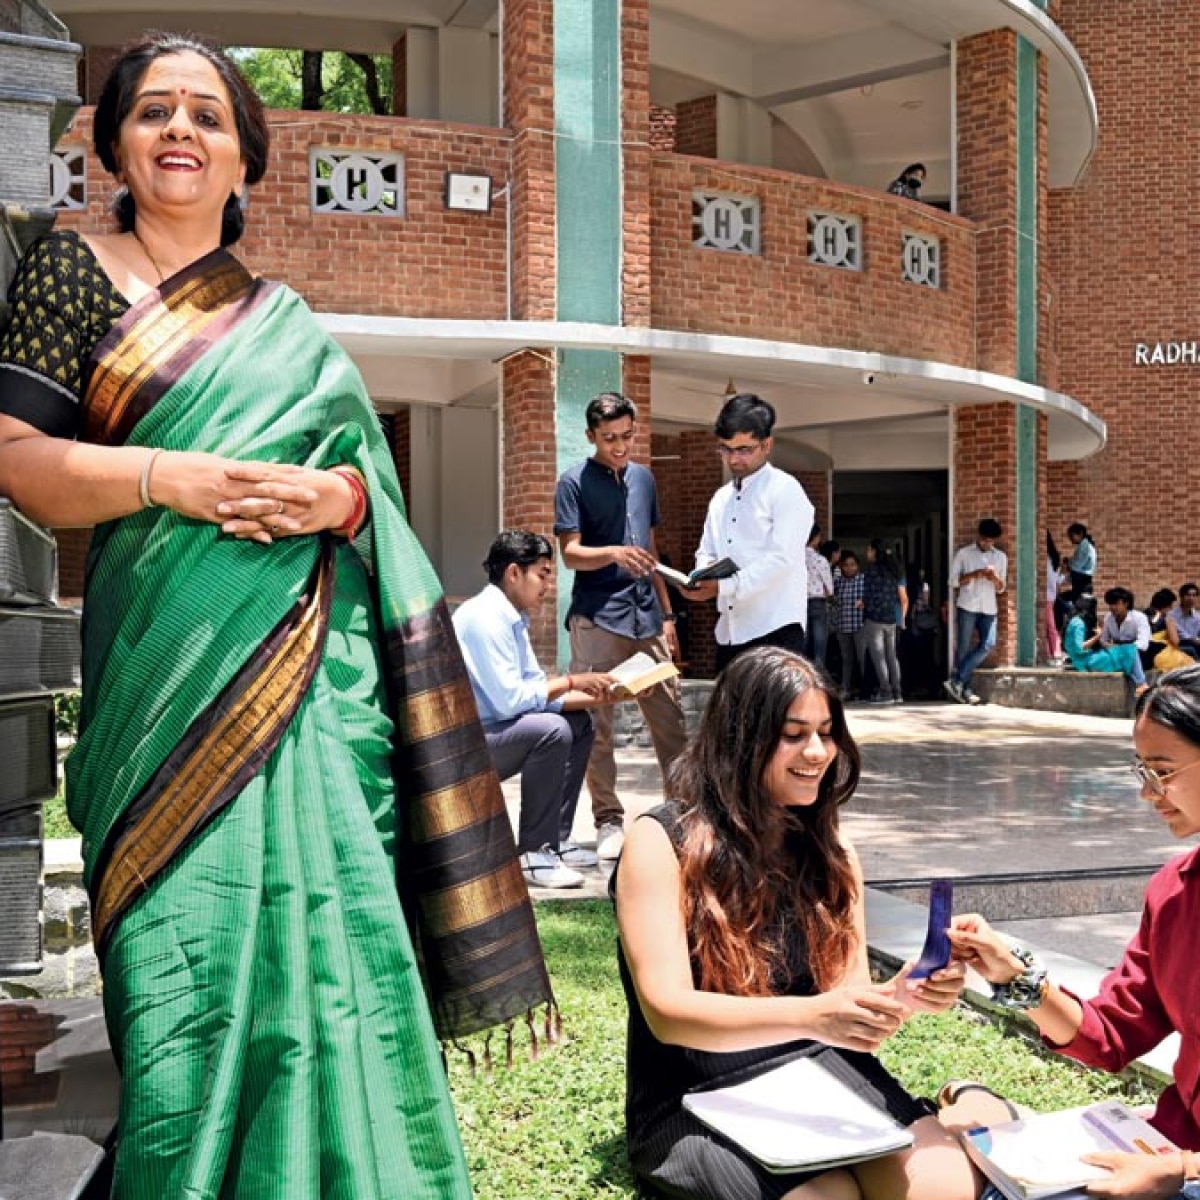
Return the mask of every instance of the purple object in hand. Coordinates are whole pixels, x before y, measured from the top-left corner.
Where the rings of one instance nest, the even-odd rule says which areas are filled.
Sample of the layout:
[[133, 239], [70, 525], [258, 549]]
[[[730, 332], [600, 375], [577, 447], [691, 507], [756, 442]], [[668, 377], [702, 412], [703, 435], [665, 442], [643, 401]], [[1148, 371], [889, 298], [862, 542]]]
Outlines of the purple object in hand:
[[953, 908], [953, 885], [951, 880], [935, 880], [930, 885], [929, 915], [926, 937], [921, 954], [908, 978], [921, 979], [946, 966], [950, 960], [951, 946], [946, 932], [951, 923]]

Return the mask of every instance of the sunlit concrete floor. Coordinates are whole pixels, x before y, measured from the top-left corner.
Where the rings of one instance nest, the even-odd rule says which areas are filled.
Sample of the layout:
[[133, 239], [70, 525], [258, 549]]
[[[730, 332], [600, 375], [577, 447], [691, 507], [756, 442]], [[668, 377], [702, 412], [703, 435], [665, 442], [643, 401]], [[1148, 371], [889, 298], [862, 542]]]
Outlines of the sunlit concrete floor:
[[[863, 769], [859, 791], [843, 810], [843, 827], [858, 849], [868, 886], [939, 877], [1012, 877], [1014, 892], [1005, 900], [1009, 915], [995, 923], [1015, 936], [1105, 966], [1113, 964], [1136, 927], [1142, 882], [1139, 878], [1120, 890], [1116, 911], [1020, 918], [1020, 896], [1053, 876], [1064, 889], [1078, 888], [1077, 873], [1099, 875], [1141, 867], [1145, 876], [1190, 845], [1176, 841], [1150, 807], [1141, 800], [1130, 770], [1132, 721], [997, 707], [930, 703], [888, 707], [850, 706], [847, 717], [862, 753]], [[628, 814], [636, 815], [659, 801], [661, 784], [656, 762], [649, 750], [618, 749], [618, 788]], [[595, 840], [586, 788], [576, 817], [575, 836], [582, 844]], [[588, 872], [587, 894], [603, 894], [604, 872]], [[519, 793], [516, 779], [504, 784], [514, 817]]]

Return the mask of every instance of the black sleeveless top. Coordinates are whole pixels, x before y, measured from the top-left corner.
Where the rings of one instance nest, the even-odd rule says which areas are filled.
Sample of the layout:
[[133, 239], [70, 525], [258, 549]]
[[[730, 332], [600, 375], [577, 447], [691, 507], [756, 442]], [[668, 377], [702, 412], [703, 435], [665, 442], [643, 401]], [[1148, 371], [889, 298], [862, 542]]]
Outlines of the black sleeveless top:
[[[760, 1065], [777, 1062], [817, 1044], [807, 1039], [732, 1053], [703, 1051], [660, 1042], [649, 1028], [640, 1006], [623, 952], [618, 941], [618, 965], [628, 1007], [626, 1120], [630, 1138], [679, 1110], [684, 1093], [736, 1077]], [[797, 922], [788, 920], [783, 967], [771, 984], [774, 995], [814, 996], [818, 991], [809, 968], [806, 942]], [[679, 804], [667, 803], [644, 814], [658, 821], [679, 851]], [[608, 883], [613, 900], [620, 865], [619, 861]], [[802, 852], [796, 844], [796, 856], [799, 861]]]

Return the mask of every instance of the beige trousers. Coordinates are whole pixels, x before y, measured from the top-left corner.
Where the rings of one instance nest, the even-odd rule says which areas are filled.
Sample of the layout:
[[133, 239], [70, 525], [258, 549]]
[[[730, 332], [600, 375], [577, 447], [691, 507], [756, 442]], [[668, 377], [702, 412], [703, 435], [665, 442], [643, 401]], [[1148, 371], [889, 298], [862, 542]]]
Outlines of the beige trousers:
[[[586, 618], [576, 615], [570, 618], [569, 629], [571, 656], [569, 673], [600, 672], [607, 671], [641, 650], [659, 662], [670, 658], [663, 636], [639, 639], [620, 636], [599, 627]], [[613, 705], [590, 709], [595, 727], [595, 739], [588, 766], [586, 780], [591, 798], [594, 822], [597, 828], [604, 824], [623, 824], [624, 811], [616, 790], [616, 768], [613, 744]], [[649, 731], [665, 784], [668, 770], [685, 746], [686, 738], [678, 678], [672, 678], [635, 697]]]

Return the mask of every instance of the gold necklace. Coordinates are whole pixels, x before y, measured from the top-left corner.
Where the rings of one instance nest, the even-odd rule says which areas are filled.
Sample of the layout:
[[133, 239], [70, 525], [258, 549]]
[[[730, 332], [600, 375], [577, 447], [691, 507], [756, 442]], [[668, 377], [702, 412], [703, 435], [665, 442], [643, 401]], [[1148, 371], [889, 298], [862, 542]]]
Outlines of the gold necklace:
[[165, 278], [163, 270], [149, 250], [135, 228], [131, 230], [133, 236], [138, 243], [145, 256], [157, 274], [159, 283], [163, 282]]

